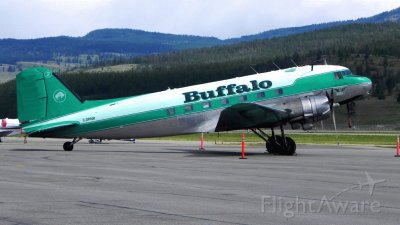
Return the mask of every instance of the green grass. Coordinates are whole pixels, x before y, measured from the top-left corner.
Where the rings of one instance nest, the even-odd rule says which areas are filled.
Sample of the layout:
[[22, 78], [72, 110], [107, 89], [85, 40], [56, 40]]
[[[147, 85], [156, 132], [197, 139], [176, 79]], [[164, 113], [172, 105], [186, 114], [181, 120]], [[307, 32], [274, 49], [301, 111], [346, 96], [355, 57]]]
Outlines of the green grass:
[[[290, 133], [286, 135], [292, 138], [299, 144], [337, 144], [338, 141], [341, 144], [364, 145], [382, 146], [389, 145], [395, 145], [397, 137], [396, 134], [385, 134], [363, 133], [340, 133], [336, 134], [332, 133]], [[209, 133], [204, 135], [204, 140], [208, 142], [220, 143], [218, 144], [241, 142], [241, 133]], [[200, 141], [200, 134], [191, 134], [189, 135], [184, 135], [167, 137], [159, 138], [149, 138], [155, 140], [164, 140], [187, 141]], [[245, 132], [245, 138], [247, 143], [254, 144], [263, 144], [263, 141], [258, 137], [252, 133]]]

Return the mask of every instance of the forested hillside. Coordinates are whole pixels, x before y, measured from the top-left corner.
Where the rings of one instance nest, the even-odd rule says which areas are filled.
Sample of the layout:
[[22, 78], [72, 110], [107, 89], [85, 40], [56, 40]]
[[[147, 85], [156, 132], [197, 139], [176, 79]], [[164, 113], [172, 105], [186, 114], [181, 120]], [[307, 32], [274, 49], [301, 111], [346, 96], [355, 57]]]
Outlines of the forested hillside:
[[[135, 56], [179, 51], [185, 49], [201, 48], [219, 45], [226, 45], [256, 40], [262, 40], [292, 35], [330, 28], [347, 24], [368, 23], [380, 23], [388, 21], [395, 22], [400, 22], [400, 8], [391, 11], [382, 13], [375, 16], [355, 20], [341, 21], [320, 24], [316, 24], [300, 27], [283, 28], [262, 32], [258, 34], [223, 40], [213, 37], [201, 37], [197, 36], [168, 34], [129, 29], [102, 29], [93, 31], [82, 37], [69, 37], [65, 36], [34, 39], [27, 40], [7, 39], [0, 39], [0, 83], [3, 79], [2, 74], [8, 72], [14, 74], [34, 63], [38, 63], [45, 64], [60, 71], [70, 70], [76, 68], [89, 66], [104, 61], [118, 60]], [[23, 62], [32, 63], [27, 65]]]
[[[316, 59], [326, 58], [329, 64], [338, 64], [349, 67], [357, 74], [366, 75], [374, 81], [374, 96], [383, 99], [389, 96], [397, 95], [398, 91], [397, 85], [400, 81], [400, 23], [383, 23], [381, 24], [354, 24], [285, 37], [254, 41], [228, 46], [222, 46], [204, 49], [192, 50], [135, 58], [129, 60], [115, 61], [99, 65], [100, 69], [105, 66], [123, 64], [136, 64], [136, 68], [126, 72], [89, 73], [85, 72], [70, 74], [62, 74], [62, 78], [81, 96], [86, 99], [98, 99], [136, 95], [173, 88], [245, 75], [254, 73], [248, 65], [252, 65], [259, 72], [267, 71], [275, 69], [274, 62], [282, 68], [293, 66], [291, 59], [300, 65], [309, 64]], [[0, 86], [0, 117], [16, 117], [15, 96], [15, 83], [13, 81]]]
[[69, 37], [63, 36], [25, 40], [9, 39], [0, 39], [0, 63], [13, 64], [19, 61], [55, 61], [59, 64], [72, 63], [79, 63], [79, 55], [86, 54], [91, 58], [84, 62], [89, 65], [98, 61], [108, 60], [147, 54], [167, 52], [190, 48], [205, 47], [221, 44], [221, 41], [217, 38], [167, 34], [128, 29], [102, 29], [93, 31], [82, 37]]
[[[282, 68], [293, 66], [291, 59], [300, 65], [309, 64], [314, 60], [325, 56], [330, 64], [339, 64], [349, 67], [356, 73], [371, 77], [376, 84], [375, 92], [381, 94], [385, 91], [392, 90], [392, 84], [398, 81], [400, 69], [400, 50], [400, 24], [394, 23], [386, 23], [384, 24], [366, 24], [348, 25], [340, 27], [287, 37], [255, 41], [229, 46], [216, 47], [205, 49], [181, 51], [174, 53], [143, 57], [117, 62], [110, 62], [101, 66], [129, 63], [138, 65], [137, 69], [122, 73], [86, 73], [70, 74], [64, 77], [71, 85], [77, 88], [77, 92], [88, 98], [118, 97], [145, 93], [162, 90], [168, 87], [177, 87], [222, 79], [254, 73], [249, 65], [261, 72], [276, 69], [273, 62]], [[107, 79], [111, 82], [91, 82], [89, 80], [99, 80], [103, 81]], [[99, 93], [92, 93], [97, 89]]]

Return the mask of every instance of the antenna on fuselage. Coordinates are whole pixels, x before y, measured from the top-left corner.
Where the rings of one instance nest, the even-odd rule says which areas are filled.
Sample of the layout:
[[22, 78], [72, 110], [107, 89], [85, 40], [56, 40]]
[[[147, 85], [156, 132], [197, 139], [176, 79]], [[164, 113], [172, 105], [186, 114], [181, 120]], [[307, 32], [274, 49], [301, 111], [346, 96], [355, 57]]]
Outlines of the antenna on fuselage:
[[258, 73], [250, 64], [249, 66], [257, 75]]
[[314, 60], [312, 63], [311, 67], [311, 71], [313, 71], [313, 68], [315, 64], [322, 62], [325, 64], [323, 65], [328, 65], [327, 62], [327, 61], [326, 57], [321, 58], [323, 59]]
[[298, 67], [298, 66], [293, 59], [290, 59], [293, 64], [297, 67]]
[[273, 61], [273, 65], [274, 65], [280, 70], [282, 69], [274, 62]]

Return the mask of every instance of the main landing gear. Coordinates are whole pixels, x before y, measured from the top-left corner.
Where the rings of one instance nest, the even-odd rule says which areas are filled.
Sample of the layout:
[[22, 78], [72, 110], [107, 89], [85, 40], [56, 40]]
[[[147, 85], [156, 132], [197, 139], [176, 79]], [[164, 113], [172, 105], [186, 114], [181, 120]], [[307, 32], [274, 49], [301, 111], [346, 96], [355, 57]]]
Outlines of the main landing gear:
[[271, 128], [272, 134], [272, 136], [268, 136], [265, 132], [258, 128], [256, 129], [252, 128], [251, 130], [258, 136], [263, 139], [266, 143], [266, 148], [269, 153], [277, 155], [295, 155], [296, 149], [296, 145], [295, 141], [291, 138], [289, 137], [285, 137], [284, 130], [282, 125], [280, 125], [281, 132], [281, 136], [277, 135], [275, 135], [274, 128]]
[[63, 145], [64, 152], [65, 151], [72, 151], [73, 149], [74, 144], [75, 144], [81, 140], [83, 139], [81, 138], [75, 138], [71, 141], [73, 142], [65, 142]]

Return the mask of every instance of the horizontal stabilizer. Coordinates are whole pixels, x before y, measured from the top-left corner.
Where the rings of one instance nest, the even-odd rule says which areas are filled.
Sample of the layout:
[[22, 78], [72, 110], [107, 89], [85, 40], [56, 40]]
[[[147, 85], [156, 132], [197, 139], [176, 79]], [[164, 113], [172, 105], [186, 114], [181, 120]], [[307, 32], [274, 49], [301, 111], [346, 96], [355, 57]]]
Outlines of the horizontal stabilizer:
[[7, 136], [13, 132], [12, 130], [0, 130], [0, 137], [4, 137]]
[[41, 123], [37, 125], [33, 124], [26, 127], [24, 127], [24, 131], [29, 134], [38, 133], [43, 133], [51, 131], [54, 131], [63, 128], [75, 126], [80, 124], [79, 123], [78, 121], [61, 121], [63, 122], [51, 123], [47, 123], [49, 124], [43, 123]]

